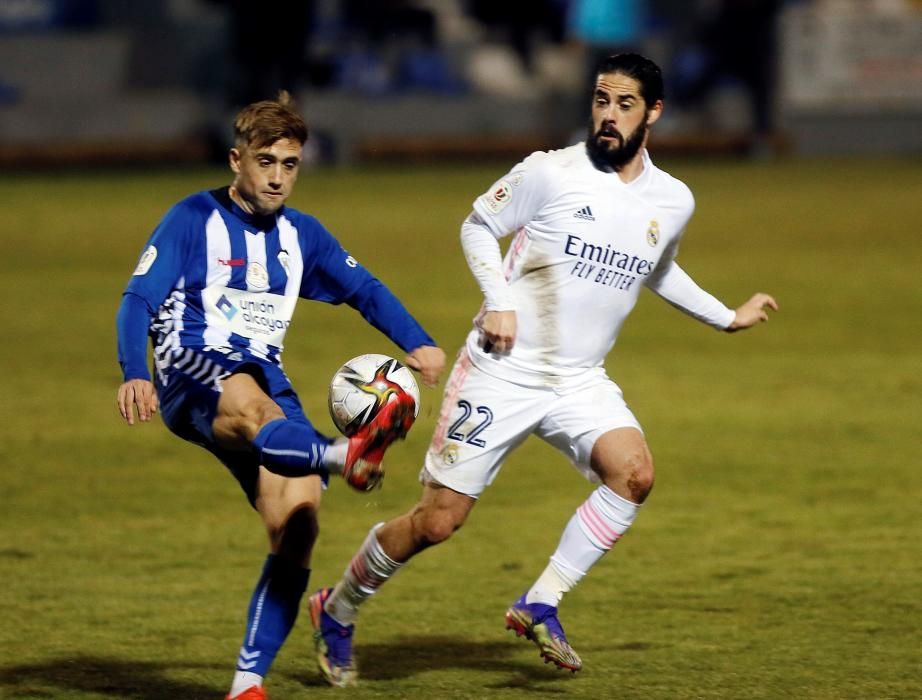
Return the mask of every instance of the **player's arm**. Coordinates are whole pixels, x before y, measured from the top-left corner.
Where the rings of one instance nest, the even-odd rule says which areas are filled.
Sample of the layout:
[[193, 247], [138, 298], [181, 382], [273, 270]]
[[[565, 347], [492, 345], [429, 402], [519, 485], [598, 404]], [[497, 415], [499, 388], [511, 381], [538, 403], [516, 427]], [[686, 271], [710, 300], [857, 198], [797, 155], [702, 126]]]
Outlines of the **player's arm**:
[[125, 290], [116, 320], [118, 358], [124, 379], [117, 392], [117, 405], [120, 413], [129, 425], [133, 425], [135, 411], [142, 422], [149, 421], [158, 408], [158, 398], [147, 367], [147, 342], [150, 325], [157, 308], [175, 284], [181, 274], [182, 265], [188, 254], [191, 238], [190, 232], [198, 220], [196, 213], [181, 203], [170, 210], [152, 234]]
[[513, 296], [503, 271], [502, 255], [498, 241], [486, 223], [477, 212], [473, 210], [461, 226], [461, 243], [468, 266], [484, 296], [484, 305], [474, 322], [482, 334], [482, 346], [485, 352], [508, 353], [514, 345], [517, 328], [517, 322]]
[[347, 253], [333, 236], [315, 220], [305, 218], [312, 234], [304, 241], [310, 240], [315, 247], [309, 254], [306, 250], [304, 259], [315, 261], [315, 267], [306, 267], [300, 291], [302, 297], [335, 304], [346, 303], [357, 310], [369, 324], [376, 328], [407, 353], [405, 364], [420, 373], [423, 384], [432, 387], [436, 385], [445, 365], [445, 354], [394, 294], [379, 280]]
[[149, 421], [158, 408], [158, 399], [146, 365], [147, 333], [152, 316], [145, 301], [134, 293], [126, 292], [123, 296], [116, 320], [118, 344], [118, 355], [124, 379], [117, 392], [117, 405], [121, 415], [130, 426], [134, 424], [135, 406], [139, 419], [143, 422]]
[[366, 321], [383, 333], [406, 352], [405, 363], [410, 367], [420, 373], [422, 381], [426, 386], [435, 387], [445, 366], [445, 354], [393, 293], [379, 280], [369, 275], [369, 279], [344, 301], [360, 312]]
[[689, 315], [719, 330], [731, 332], [748, 328], [760, 322], [769, 320], [766, 309], [778, 310], [777, 303], [769, 294], [760, 293], [755, 295], [735, 310], [729, 308], [715, 297], [701, 288], [674, 260], [670, 260], [667, 265], [647, 283], [650, 288], [669, 303]]
[[517, 232], [532, 221], [553, 195], [555, 176], [544, 153], [536, 153], [525, 159], [473, 201], [473, 211], [461, 226], [461, 242], [467, 263], [484, 296], [484, 304], [474, 323], [480, 329], [482, 346], [485, 352], [508, 353], [514, 346], [517, 330], [515, 297], [506, 279], [498, 240], [512, 232]]

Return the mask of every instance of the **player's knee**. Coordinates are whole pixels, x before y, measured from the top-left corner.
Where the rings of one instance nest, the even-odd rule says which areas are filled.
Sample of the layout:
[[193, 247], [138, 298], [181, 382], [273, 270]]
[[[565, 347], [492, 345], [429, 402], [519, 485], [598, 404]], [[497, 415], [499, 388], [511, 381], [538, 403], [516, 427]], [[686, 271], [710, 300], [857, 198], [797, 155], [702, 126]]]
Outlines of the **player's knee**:
[[218, 411], [215, 421], [216, 432], [229, 439], [236, 438], [252, 441], [261, 428], [272, 421], [286, 418], [282, 408], [262, 390], [251, 376], [237, 374], [225, 381], [225, 388], [218, 406]]
[[275, 549], [284, 550], [289, 553], [299, 555], [310, 551], [319, 534], [319, 521], [317, 515], [317, 505], [310, 501], [304, 501], [284, 510], [279, 510], [264, 516], [264, 520], [268, 536]]
[[443, 542], [451, 537], [461, 526], [464, 521], [458, 521], [450, 511], [444, 510], [429, 511], [423, 510], [414, 514], [413, 521], [415, 538], [419, 546], [424, 548]]
[[258, 400], [254, 400], [248, 407], [246, 415], [247, 419], [253, 424], [256, 432], [267, 424], [275, 420], [287, 418], [279, 406], [272, 400], [266, 397]]
[[652, 457], [647, 449], [634, 455], [628, 460], [624, 471], [626, 486], [632, 500], [636, 503], [642, 503], [648, 496], [652, 490], [654, 484], [655, 472]]

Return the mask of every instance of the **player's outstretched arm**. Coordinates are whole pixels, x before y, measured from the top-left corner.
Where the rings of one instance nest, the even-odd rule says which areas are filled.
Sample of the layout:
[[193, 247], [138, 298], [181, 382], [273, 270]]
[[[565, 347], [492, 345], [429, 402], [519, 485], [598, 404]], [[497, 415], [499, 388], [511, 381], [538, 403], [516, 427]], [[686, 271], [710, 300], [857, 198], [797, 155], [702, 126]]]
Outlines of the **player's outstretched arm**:
[[746, 302], [735, 310], [735, 317], [733, 322], [726, 328], [726, 332], [733, 332], [749, 328], [759, 323], [768, 321], [768, 314], [767, 310], [778, 311], [778, 304], [772, 296], [764, 293], [757, 293]]
[[405, 359], [405, 364], [420, 373], [423, 383], [430, 388], [435, 387], [445, 366], [445, 354], [439, 347], [424, 345], [418, 347], [408, 354]]
[[123, 383], [118, 389], [117, 402], [120, 413], [130, 426], [134, 424], [135, 405], [139, 420], [143, 422], [149, 421], [158, 408], [159, 403], [156, 391], [151, 381], [144, 379], [132, 379]]

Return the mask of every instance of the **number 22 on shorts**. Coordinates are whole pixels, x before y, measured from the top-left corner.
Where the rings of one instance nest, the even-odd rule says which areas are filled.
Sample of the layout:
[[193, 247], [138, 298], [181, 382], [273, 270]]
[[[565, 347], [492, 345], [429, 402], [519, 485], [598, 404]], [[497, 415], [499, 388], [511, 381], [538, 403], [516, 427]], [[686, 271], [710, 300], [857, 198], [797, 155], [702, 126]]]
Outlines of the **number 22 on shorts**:
[[[486, 406], [473, 407], [468, 401], [462, 399], [456, 403], [461, 410], [461, 415], [449, 428], [447, 435], [448, 439], [466, 443], [481, 448], [486, 446], [485, 441], [478, 437], [493, 421], [493, 412]], [[475, 411], [478, 417], [473, 421], [469, 422]]]

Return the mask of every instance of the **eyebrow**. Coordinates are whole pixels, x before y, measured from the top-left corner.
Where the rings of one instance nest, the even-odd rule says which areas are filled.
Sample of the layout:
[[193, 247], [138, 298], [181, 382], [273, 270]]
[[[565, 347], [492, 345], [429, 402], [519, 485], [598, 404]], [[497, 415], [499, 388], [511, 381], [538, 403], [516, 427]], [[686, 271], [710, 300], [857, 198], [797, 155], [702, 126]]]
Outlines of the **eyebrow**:
[[[266, 151], [261, 151], [254, 154], [254, 157], [258, 159], [265, 159], [273, 161], [279, 160], [276, 156], [270, 152]], [[299, 163], [301, 159], [297, 156], [290, 156], [282, 159], [282, 163]]]
[[622, 92], [614, 94], [610, 91], [602, 88], [597, 88], [594, 93], [594, 97], [603, 97], [620, 101], [628, 100], [635, 101], [641, 98], [636, 94], [631, 92]]

